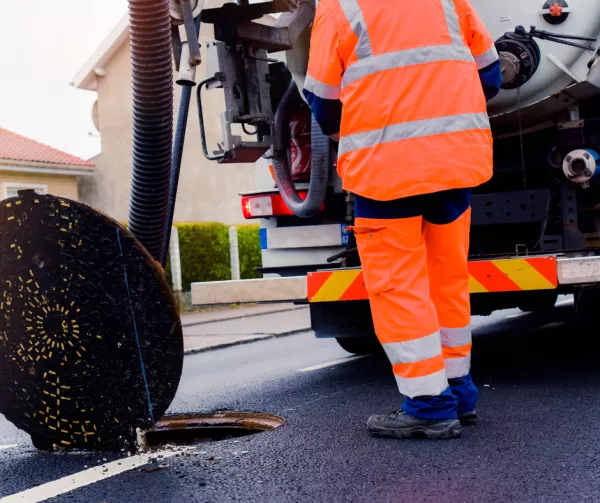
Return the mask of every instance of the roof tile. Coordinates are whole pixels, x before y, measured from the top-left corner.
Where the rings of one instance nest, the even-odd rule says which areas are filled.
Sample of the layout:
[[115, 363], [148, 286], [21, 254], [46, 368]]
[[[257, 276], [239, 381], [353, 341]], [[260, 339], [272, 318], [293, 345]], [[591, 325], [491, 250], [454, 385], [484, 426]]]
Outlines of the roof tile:
[[90, 162], [40, 143], [2, 128], [0, 128], [0, 159], [18, 161], [37, 162], [51, 164], [58, 164], [65, 167], [90, 168], [94, 167], [94, 164]]

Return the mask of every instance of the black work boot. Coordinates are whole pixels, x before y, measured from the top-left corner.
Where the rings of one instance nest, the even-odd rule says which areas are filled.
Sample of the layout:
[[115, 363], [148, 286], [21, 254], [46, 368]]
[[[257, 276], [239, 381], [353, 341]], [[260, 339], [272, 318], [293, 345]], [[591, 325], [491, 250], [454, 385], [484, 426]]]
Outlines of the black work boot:
[[424, 435], [425, 437], [433, 439], [445, 439], [458, 438], [460, 435], [461, 424], [458, 419], [426, 420], [413, 417], [401, 410], [387, 415], [372, 415], [367, 422], [368, 429], [373, 435], [405, 439]]
[[466, 426], [473, 425], [476, 423], [477, 419], [477, 414], [475, 410], [474, 410], [459, 414], [459, 420], [462, 426]]

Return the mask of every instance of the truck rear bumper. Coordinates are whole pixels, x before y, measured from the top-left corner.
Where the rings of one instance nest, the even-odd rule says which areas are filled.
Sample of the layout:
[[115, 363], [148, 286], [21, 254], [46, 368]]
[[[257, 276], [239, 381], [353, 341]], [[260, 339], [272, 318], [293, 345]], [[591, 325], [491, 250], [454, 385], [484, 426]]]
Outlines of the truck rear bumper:
[[[361, 268], [352, 268], [312, 272], [305, 276], [205, 283], [192, 283], [192, 305], [218, 305], [238, 303], [297, 302], [329, 302], [367, 300], [368, 296]], [[586, 285], [600, 282], [600, 256], [571, 258], [558, 256], [544, 256], [540, 257], [515, 258], [469, 262], [470, 284], [470, 291], [474, 294], [493, 292], [509, 292], [547, 290], [557, 289], [561, 286], [575, 286]]]
[[199, 283], [191, 283], [192, 305], [222, 305], [242, 303], [296, 302], [301, 301], [307, 302], [307, 285], [306, 276], [298, 276], [294, 277], [272, 278]]
[[600, 256], [595, 257], [569, 258], [559, 258], [557, 261], [557, 280], [560, 285], [570, 285], [587, 284], [600, 282]]

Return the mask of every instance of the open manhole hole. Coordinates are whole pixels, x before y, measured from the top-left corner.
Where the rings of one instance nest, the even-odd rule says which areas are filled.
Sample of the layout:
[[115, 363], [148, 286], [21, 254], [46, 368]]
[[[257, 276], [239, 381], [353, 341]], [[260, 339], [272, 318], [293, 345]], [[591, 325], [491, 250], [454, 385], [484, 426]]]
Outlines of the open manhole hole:
[[269, 414], [227, 411], [210, 414], [183, 414], [166, 416], [159, 420], [153, 428], [145, 433], [145, 440], [148, 447], [156, 447], [168, 444], [185, 445], [226, 440], [250, 435], [275, 429], [286, 423], [283, 418]]

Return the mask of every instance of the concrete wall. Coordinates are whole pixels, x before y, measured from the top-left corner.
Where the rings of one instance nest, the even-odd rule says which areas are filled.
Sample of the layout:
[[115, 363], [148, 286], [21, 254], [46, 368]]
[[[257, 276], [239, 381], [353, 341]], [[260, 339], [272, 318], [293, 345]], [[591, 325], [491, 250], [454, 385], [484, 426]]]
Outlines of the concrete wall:
[[0, 171], [0, 199], [4, 199], [6, 192], [6, 184], [20, 184], [36, 186], [41, 185], [47, 186], [47, 192], [53, 195], [65, 197], [74, 200], [78, 200], [77, 176], [30, 173], [8, 172]]
[[[97, 169], [93, 179], [81, 179], [79, 185], [82, 200], [103, 211], [120, 221], [126, 220], [128, 215], [131, 175], [132, 115], [129, 42], [120, 48], [106, 68], [107, 76], [98, 79], [98, 95], [97, 118], [102, 144], [102, 153], [94, 159]], [[219, 165], [204, 158], [201, 147], [195, 95], [191, 106], [175, 215], [175, 221], [218, 221], [226, 223], [238, 223], [243, 221], [238, 193], [255, 188], [255, 165]], [[221, 90], [210, 91], [203, 101], [209, 149], [215, 147], [220, 136], [220, 125], [219, 114], [225, 108]], [[212, 39], [212, 26], [202, 25], [203, 41]], [[203, 64], [197, 72], [197, 82], [205, 78], [205, 67]], [[176, 86], [175, 107], [177, 112], [179, 99], [179, 86]]]

